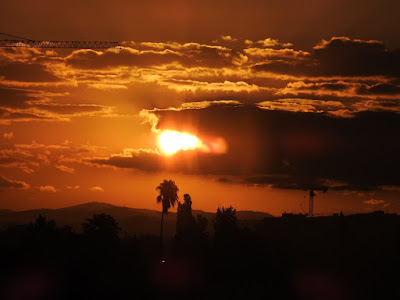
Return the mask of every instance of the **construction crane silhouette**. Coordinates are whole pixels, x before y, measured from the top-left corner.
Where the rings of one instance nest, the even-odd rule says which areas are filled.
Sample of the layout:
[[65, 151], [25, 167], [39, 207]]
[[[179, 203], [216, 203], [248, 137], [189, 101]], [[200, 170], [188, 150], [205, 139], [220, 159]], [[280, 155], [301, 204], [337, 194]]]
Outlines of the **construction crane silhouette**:
[[[0, 35], [8, 37], [7, 39], [1, 39], [0, 42], [0, 47], [12, 47], [35, 48], [58, 48], [81, 49], [105, 49], [112, 48], [121, 47], [120, 43], [116, 41], [52, 41], [34, 40], [5, 33], [0, 32]], [[13, 38], [9, 40], [8, 38]]]
[[317, 188], [311, 187], [309, 191], [309, 211], [308, 215], [309, 217], [313, 217], [313, 211], [314, 197], [317, 195], [314, 192], [314, 190], [320, 190], [324, 193], [326, 193], [329, 187], [323, 186]]

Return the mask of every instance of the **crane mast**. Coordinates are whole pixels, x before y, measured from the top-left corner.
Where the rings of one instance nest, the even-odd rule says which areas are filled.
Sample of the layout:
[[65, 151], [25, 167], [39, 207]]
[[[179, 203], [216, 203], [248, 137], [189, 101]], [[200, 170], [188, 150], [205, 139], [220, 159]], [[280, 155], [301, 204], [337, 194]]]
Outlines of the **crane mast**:
[[313, 188], [311, 188], [309, 194], [309, 211], [308, 216], [311, 217], [313, 216], [313, 203], [315, 194]]
[[316, 195], [314, 192], [314, 190], [318, 190], [324, 192], [322, 193], [326, 193], [328, 189], [328, 187], [326, 186], [315, 187], [311, 186], [309, 190], [309, 210], [308, 217], [312, 217], [314, 216], [313, 211], [314, 202], [314, 198]]

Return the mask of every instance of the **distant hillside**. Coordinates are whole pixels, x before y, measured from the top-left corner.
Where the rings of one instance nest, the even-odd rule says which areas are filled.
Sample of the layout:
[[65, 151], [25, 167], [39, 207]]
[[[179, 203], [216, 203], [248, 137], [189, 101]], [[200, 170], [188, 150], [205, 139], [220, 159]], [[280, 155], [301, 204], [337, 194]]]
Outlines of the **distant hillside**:
[[[101, 213], [111, 214], [119, 223], [124, 232], [130, 235], [146, 235], [150, 234], [155, 235], [159, 235], [160, 226], [161, 212], [153, 210], [122, 207], [100, 202], [91, 202], [75, 206], [57, 209], [39, 209], [23, 211], [0, 210], [0, 227], [4, 228], [8, 226], [26, 224], [35, 220], [40, 213], [50, 219], [55, 220], [58, 225], [70, 225], [78, 233], [81, 229], [81, 223], [94, 214]], [[268, 213], [248, 211], [238, 211], [237, 215], [240, 225], [244, 227], [251, 227], [258, 221], [266, 217], [272, 217]], [[175, 235], [176, 217], [176, 213], [170, 212], [164, 218], [164, 228], [166, 237]], [[212, 234], [213, 230], [212, 223], [215, 214], [198, 210], [193, 210], [193, 216], [199, 214], [208, 219], [208, 231]]]

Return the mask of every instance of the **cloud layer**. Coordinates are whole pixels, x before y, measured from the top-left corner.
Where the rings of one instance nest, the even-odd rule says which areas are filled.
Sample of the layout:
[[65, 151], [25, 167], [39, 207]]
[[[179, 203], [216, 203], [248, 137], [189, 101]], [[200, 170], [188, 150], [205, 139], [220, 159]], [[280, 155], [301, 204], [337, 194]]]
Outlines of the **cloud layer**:
[[[337, 190], [363, 190], [395, 188], [400, 186], [397, 173], [400, 168], [398, 130], [400, 126], [400, 51], [395, 49], [389, 49], [380, 41], [334, 37], [319, 42], [311, 49], [298, 49], [293, 43], [270, 38], [252, 40], [224, 35], [208, 43], [192, 42], [124, 42], [120, 48], [101, 51], [89, 50], [0, 49], [0, 121], [2, 141], [0, 148], [0, 170], [8, 175], [0, 178], [3, 188], [25, 188], [30, 182], [7, 179], [29, 174], [37, 174], [46, 168], [64, 176], [80, 176], [81, 169], [108, 166], [137, 169], [149, 172], [175, 172], [188, 174], [209, 175], [223, 183], [259, 185], [288, 189], [304, 189], [326, 185]], [[221, 138], [227, 143], [227, 153], [180, 152], [168, 158], [160, 154], [155, 144], [156, 132], [163, 129], [186, 131], [195, 134], [205, 141]], [[69, 133], [68, 139], [78, 139], [76, 146], [63, 142]], [[45, 191], [53, 191], [45, 181], [38, 184]], [[123, 139], [115, 139], [116, 134], [127, 131]], [[136, 124], [127, 126], [125, 120], [136, 120]], [[91, 190], [100, 191], [101, 182]]]

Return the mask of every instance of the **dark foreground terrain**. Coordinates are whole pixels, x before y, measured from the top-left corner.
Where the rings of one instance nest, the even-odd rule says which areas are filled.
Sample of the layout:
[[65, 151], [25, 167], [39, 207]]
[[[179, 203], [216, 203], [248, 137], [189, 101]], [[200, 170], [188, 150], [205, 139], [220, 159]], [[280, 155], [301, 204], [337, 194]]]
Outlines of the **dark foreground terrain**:
[[[119, 231], [117, 222], [109, 214], [87, 220], [80, 230], [67, 226], [48, 217], [36, 216], [24, 225], [4, 225], [0, 235], [0, 300], [23, 299], [35, 300], [48, 299], [326, 299], [400, 299], [400, 216], [388, 215], [381, 212], [359, 215], [307, 218], [299, 216], [267, 217], [245, 223], [239, 221], [235, 211], [227, 210], [216, 214], [214, 219], [204, 221], [201, 216], [196, 219], [175, 218], [177, 234], [167, 236], [161, 249], [159, 236], [154, 234], [132, 235]], [[210, 226], [214, 230], [209, 234]]]

